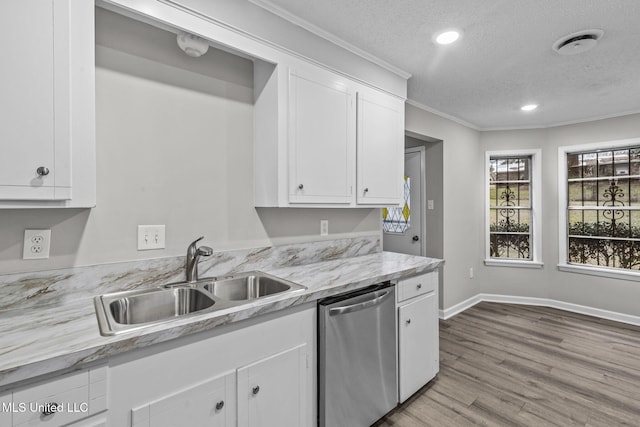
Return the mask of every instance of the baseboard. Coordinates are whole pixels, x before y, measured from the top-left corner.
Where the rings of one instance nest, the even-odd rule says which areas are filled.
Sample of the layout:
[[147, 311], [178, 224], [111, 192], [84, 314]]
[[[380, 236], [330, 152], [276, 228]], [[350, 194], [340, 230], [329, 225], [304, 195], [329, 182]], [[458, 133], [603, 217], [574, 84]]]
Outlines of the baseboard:
[[482, 301], [481, 296], [484, 294], [478, 294], [447, 309], [438, 311], [441, 319], [446, 320], [468, 309]]
[[483, 301], [490, 302], [528, 305], [549, 307], [567, 311], [591, 316], [623, 323], [640, 326], [640, 316], [631, 315], [565, 302], [551, 299], [530, 297], [526, 297], [492, 294], [478, 294], [445, 310], [440, 310], [440, 318], [445, 320], [450, 318]]

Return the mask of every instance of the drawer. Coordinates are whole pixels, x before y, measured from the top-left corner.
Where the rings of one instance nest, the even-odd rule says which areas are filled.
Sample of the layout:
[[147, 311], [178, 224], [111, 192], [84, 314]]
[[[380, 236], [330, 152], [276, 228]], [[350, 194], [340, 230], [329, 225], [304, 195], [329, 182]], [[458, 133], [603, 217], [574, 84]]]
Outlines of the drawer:
[[398, 302], [404, 301], [420, 295], [423, 295], [438, 289], [438, 271], [434, 271], [428, 273], [399, 280], [397, 286]]
[[106, 367], [96, 369], [79, 371], [43, 382], [14, 390], [12, 396], [12, 427], [40, 426], [52, 427], [65, 425], [106, 409], [107, 383]]

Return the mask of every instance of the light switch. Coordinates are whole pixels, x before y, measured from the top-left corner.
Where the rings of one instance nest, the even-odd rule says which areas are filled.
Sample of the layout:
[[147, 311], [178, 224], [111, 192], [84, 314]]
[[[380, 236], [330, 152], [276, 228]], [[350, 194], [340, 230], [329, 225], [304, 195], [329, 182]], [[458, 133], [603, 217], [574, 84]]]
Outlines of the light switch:
[[161, 249], [165, 248], [165, 225], [138, 225], [137, 250], [144, 250]]
[[434, 208], [434, 200], [428, 200], [427, 202], [427, 206], [428, 210], [433, 210]]

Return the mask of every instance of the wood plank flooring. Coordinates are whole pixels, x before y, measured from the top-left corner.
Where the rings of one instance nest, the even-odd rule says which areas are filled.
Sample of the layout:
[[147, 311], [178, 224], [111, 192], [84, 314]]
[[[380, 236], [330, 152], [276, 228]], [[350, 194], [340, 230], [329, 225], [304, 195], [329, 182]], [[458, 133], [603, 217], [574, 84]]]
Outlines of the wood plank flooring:
[[474, 425], [505, 426], [640, 426], [640, 327], [623, 324], [550, 308], [507, 304], [481, 303], [446, 321], [440, 321], [440, 372], [437, 378], [402, 405], [376, 423], [376, 427], [469, 426]]

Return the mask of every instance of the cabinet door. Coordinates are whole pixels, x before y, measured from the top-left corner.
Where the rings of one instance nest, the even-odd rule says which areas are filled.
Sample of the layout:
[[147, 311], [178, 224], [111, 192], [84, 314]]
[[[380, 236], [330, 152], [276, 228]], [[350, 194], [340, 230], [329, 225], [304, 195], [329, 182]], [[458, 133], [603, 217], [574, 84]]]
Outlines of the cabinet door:
[[399, 401], [403, 402], [433, 378], [438, 371], [439, 363], [438, 321], [437, 310], [437, 293], [433, 293], [420, 297], [405, 305], [400, 306], [398, 310], [399, 346]]
[[307, 425], [306, 384], [306, 343], [296, 347], [261, 360], [237, 370], [238, 410], [238, 426], [287, 427], [295, 427]]
[[346, 81], [331, 73], [319, 70], [290, 71], [289, 81], [289, 203], [347, 204], [351, 202], [352, 196], [353, 167], [355, 147], [355, 113], [352, 92]]
[[184, 426], [203, 427], [229, 427], [235, 425], [235, 403], [233, 383], [235, 379], [235, 373], [231, 372], [164, 397], [141, 407], [136, 408], [132, 410], [132, 427], [180, 427]]
[[69, 0], [4, 0], [0, 17], [0, 38], [3, 50], [3, 63], [0, 69], [0, 154], [0, 199], [21, 200], [56, 200], [71, 199], [70, 148], [69, 17]]
[[357, 95], [357, 204], [390, 205], [399, 205], [403, 199], [404, 147], [404, 103], [401, 99], [372, 90], [360, 90]]

